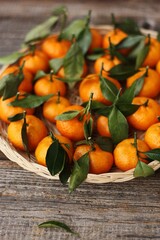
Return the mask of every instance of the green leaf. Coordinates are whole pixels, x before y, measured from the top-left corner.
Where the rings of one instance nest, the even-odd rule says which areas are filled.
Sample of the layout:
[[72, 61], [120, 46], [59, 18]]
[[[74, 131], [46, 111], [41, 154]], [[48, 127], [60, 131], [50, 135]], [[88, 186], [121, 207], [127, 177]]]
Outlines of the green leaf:
[[27, 133], [27, 129], [28, 123], [27, 125], [26, 120], [25, 113], [23, 117], [24, 121], [22, 127], [21, 133], [23, 145], [26, 152], [29, 157], [30, 157], [29, 146], [28, 137]]
[[95, 61], [97, 59], [104, 55], [105, 55], [105, 49], [101, 48], [95, 48], [92, 53], [92, 54], [87, 55], [86, 58], [89, 60]]
[[62, 171], [64, 167], [66, 156], [67, 153], [65, 151], [57, 139], [54, 139], [53, 143], [52, 143], [48, 149], [46, 156], [46, 164], [49, 171], [51, 175], [55, 175]]
[[91, 43], [91, 33], [89, 27], [87, 27], [89, 26], [85, 27], [84, 31], [83, 29], [82, 31], [79, 35], [78, 39], [77, 40], [79, 45], [82, 50], [83, 54], [85, 55], [88, 50]]
[[139, 52], [136, 59], [136, 64], [135, 69], [137, 69], [141, 67], [149, 51], [150, 45], [151, 44], [145, 44], [141, 50]]
[[85, 121], [84, 124], [84, 132], [85, 138], [87, 141], [90, 137], [91, 139], [93, 127], [93, 120], [91, 117], [90, 119]]
[[113, 107], [109, 115], [108, 120], [109, 129], [112, 137], [113, 142], [116, 144], [125, 139], [128, 138], [128, 124], [126, 119], [122, 113], [120, 112], [116, 106], [113, 106]]
[[130, 65], [119, 64], [115, 66], [109, 71], [109, 76], [114, 78], [120, 81], [124, 81], [129, 77], [136, 73], [135, 67]]
[[50, 34], [51, 30], [51, 28], [55, 25], [58, 20], [58, 17], [56, 16], [51, 16], [51, 17], [42, 23], [38, 25], [29, 31], [25, 37], [24, 42], [27, 44], [34, 41], [41, 40], [45, 38]]
[[86, 19], [78, 19], [73, 21], [72, 21], [69, 26], [66, 27], [62, 32], [59, 37], [59, 39], [66, 39], [71, 40], [73, 36], [74, 35], [76, 39], [77, 39], [79, 35], [84, 29], [86, 25]]
[[157, 35], [157, 39], [160, 43], [160, 32], [159, 31]]
[[49, 61], [50, 68], [54, 71], [54, 74], [56, 74], [60, 69], [63, 65], [64, 58], [56, 58]]
[[149, 166], [145, 163], [139, 160], [138, 161], [138, 162], [134, 171], [134, 177], [146, 177], [150, 176], [154, 174], [154, 170]]
[[38, 70], [33, 80], [33, 82], [37, 81], [37, 80], [46, 76], [48, 74], [46, 73], [42, 70]]
[[[102, 103], [95, 100], [92, 100], [92, 110], [96, 110], [99, 109], [107, 107], [106, 106], [106, 105]], [[84, 107], [86, 107], [88, 103], [88, 102], [89, 101], [85, 102], [81, 105]]]
[[20, 120], [24, 118], [24, 112], [20, 113], [19, 113], [15, 115], [8, 118], [9, 121], [12, 122]]
[[136, 95], [138, 95], [142, 88], [144, 83], [144, 80], [146, 76], [146, 71], [142, 76], [135, 81], [134, 82], [130, 87], [126, 89], [124, 93], [119, 97], [119, 101], [122, 102], [127, 103], [131, 103], [133, 99]]
[[97, 109], [95, 112], [97, 113], [95, 114], [102, 115], [108, 117], [113, 107], [114, 106], [105, 106], [105, 107]]
[[75, 118], [77, 116], [79, 116], [77, 115], [81, 112], [78, 110], [74, 110], [76, 111], [68, 111], [58, 115], [58, 117], [57, 115], [55, 119], [58, 120], [63, 120], [61, 121], [65, 120], [69, 120]]
[[137, 24], [133, 19], [127, 18], [120, 22], [116, 22], [115, 25], [115, 27], [120, 29], [129, 35], [137, 35], [141, 34], [140, 30]]
[[152, 160], [156, 160], [160, 161], [160, 148], [155, 148], [157, 149], [153, 149], [149, 151], [143, 153], [147, 156], [148, 157], [150, 157], [148, 158]]
[[116, 57], [122, 62], [126, 62], [126, 57], [125, 57], [117, 50], [116, 45], [112, 44], [111, 40], [110, 39], [109, 37], [109, 46], [108, 50], [112, 58]]
[[63, 64], [64, 68], [65, 78], [73, 80], [74, 79], [75, 81], [80, 80], [82, 73], [83, 73], [84, 59], [83, 53], [80, 47], [77, 42], [74, 42], [71, 46], [69, 50], [64, 58], [64, 60]]
[[112, 102], [114, 102], [115, 99], [118, 93], [118, 90], [116, 86], [110, 81], [108, 79], [101, 76], [100, 77], [100, 86], [103, 96], [108, 100]]
[[116, 49], [130, 48], [135, 46], [136, 45], [141, 41], [144, 40], [145, 37], [142, 35], [130, 35], [123, 40], [117, 45], [116, 44]]
[[76, 161], [74, 161], [74, 165], [72, 173], [70, 177], [69, 186], [69, 191], [72, 192], [86, 179], [89, 171], [89, 154], [88, 152], [85, 154]]
[[17, 75], [15, 75], [12, 73], [5, 76], [1, 79], [0, 84], [0, 95], [3, 96], [3, 100], [5, 100], [14, 96], [15, 96], [18, 91], [18, 88], [21, 83], [22, 82], [24, 78], [23, 71], [23, 67], [22, 65], [19, 69], [19, 71]]
[[112, 139], [108, 137], [102, 136], [98, 136], [95, 140], [95, 141], [103, 151], [112, 152], [113, 152], [113, 146], [114, 148], [113, 144]]
[[66, 155], [66, 157], [65, 161], [63, 170], [60, 172], [59, 177], [60, 180], [62, 184], [66, 184], [71, 174], [71, 166], [69, 162], [69, 159], [67, 157], [69, 155]]
[[26, 97], [21, 99], [16, 99], [12, 102], [9, 104], [15, 107], [30, 108], [35, 108], [41, 105], [48, 100], [53, 96], [55, 95], [52, 94], [51, 94], [44, 96], [30, 95], [26, 95]]
[[0, 64], [5, 65], [11, 64], [15, 62], [21, 58], [24, 54], [25, 53], [19, 52], [14, 52], [10, 54], [5, 56], [0, 57]]
[[140, 106], [140, 105], [128, 103], [126, 102], [122, 102], [118, 101], [116, 105], [117, 107], [124, 116], [126, 117], [132, 114], [137, 111]]
[[66, 225], [66, 224], [59, 221], [51, 220], [52, 221], [47, 221], [42, 223], [37, 226], [40, 228], [60, 228], [66, 231], [67, 232], [72, 233], [70, 234], [75, 234], [77, 235], [77, 233], [75, 233], [75, 232], [71, 230], [71, 228]]

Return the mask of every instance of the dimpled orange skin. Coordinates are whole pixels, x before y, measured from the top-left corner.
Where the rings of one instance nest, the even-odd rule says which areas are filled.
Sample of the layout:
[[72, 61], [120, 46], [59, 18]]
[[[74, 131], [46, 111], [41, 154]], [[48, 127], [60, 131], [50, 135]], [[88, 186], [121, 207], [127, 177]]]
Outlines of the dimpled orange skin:
[[160, 123], [159, 122], [152, 125], [146, 130], [144, 138], [145, 141], [151, 149], [158, 148], [160, 148]]
[[[32, 80], [33, 80], [33, 76], [30, 72], [25, 69], [23, 69], [24, 78], [20, 84], [18, 88], [18, 91], [22, 91], [30, 93], [32, 91], [33, 87]], [[1, 73], [0, 78], [0, 79], [5, 76], [12, 73], [15, 74], [17, 74], [19, 70], [19, 69], [18, 65], [13, 65], [8, 67]]]
[[99, 58], [95, 61], [94, 65], [94, 69], [95, 73], [99, 73], [98, 74], [100, 73], [102, 68], [102, 63], [103, 65], [103, 67], [105, 71], [108, 71], [115, 66], [121, 63], [121, 61], [116, 57], [115, 57], [112, 59], [110, 55], [106, 55], [104, 56]]
[[[126, 118], [131, 126], [138, 130], [146, 130], [153, 124], [158, 122], [158, 118], [156, 117], [160, 116], [160, 105], [154, 100], [150, 98], [142, 97], [135, 97], [132, 102], [134, 104], [140, 105], [143, 104], [142, 106], [140, 106], [138, 110], [136, 112]], [[147, 106], [144, 105], [147, 102]]]
[[61, 96], [65, 96], [67, 90], [66, 85], [65, 83], [57, 79], [57, 76], [53, 75], [52, 74], [52, 78], [49, 74], [37, 80], [34, 86], [34, 91], [36, 95], [40, 96], [44, 96], [50, 94], [57, 94], [59, 91]]
[[[27, 137], [30, 151], [34, 151], [38, 144], [43, 138], [47, 136], [48, 131], [43, 121], [36, 117], [32, 115], [26, 115], [27, 131]], [[8, 126], [7, 132], [9, 141], [13, 144], [13, 146], [23, 151], [25, 151], [24, 145], [23, 145], [21, 132], [24, 121], [24, 119], [13, 122], [11, 122]]]
[[[105, 99], [103, 95], [100, 87], [100, 83], [99, 76], [96, 74], [88, 74], [81, 82], [79, 88], [79, 95], [81, 98], [83, 102], [85, 102], [89, 100], [91, 93], [93, 93], [93, 100], [96, 100], [107, 105], [109, 105], [112, 103], [109, 100]], [[107, 79], [111, 81], [119, 90], [121, 87], [120, 83], [116, 80], [107, 76]]]
[[58, 40], [58, 36], [57, 35], [53, 35], [45, 39], [43, 43], [42, 44], [42, 50], [46, 53], [49, 58], [49, 59], [56, 58], [60, 58], [65, 56], [69, 49], [71, 45], [71, 42], [67, 40]]
[[91, 146], [87, 145], [83, 144], [85, 145], [80, 145], [76, 147], [73, 157], [74, 160], [78, 160], [81, 157], [86, 153], [89, 151], [89, 173], [96, 174], [100, 174], [109, 172], [113, 165], [113, 157], [112, 153], [101, 150], [101, 148], [96, 144], [94, 144], [94, 148], [96, 148], [92, 151], [89, 150], [91, 150]]
[[[79, 141], [84, 139], [84, 123], [86, 119], [86, 117], [83, 118], [83, 120], [79, 120], [80, 115], [77, 116], [72, 119], [68, 120], [57, 120], [56, 122], [56, 126], [61, 135], [62, 135], [68, 138], [73, 141]], [[82, 106], [78, 105], [72, 105], [70, 106], [65, 108], [62, 112], [62, 113], [70, 111], [74, 111], [76, 110], [80, 111], [84, 109]]]
[[[35, 150], [35, 156], [38, 163], [44, 166], [46, 166], [46, 155], [49, 147], [53, 142], [52, 138], [49, 136], [47, 136], [41, 140]], [[70, 161], [71, 162], [72, 160], [74, 148], [73, 150], [73, 143], [67, 138], [61, 135], [55, 134], [53, 135], [58, 139], [61, 144], [61, 145], [67, 153]], [[64, 145], [67, 144], [68, 148]]]
[[111, 137], [111, 135], [109, 129], [108, 122], [108, 118], [104, 116], [99, 116], [97, 119], [97, 120], [96, 124], [98, 133], [102, 136]]
[[[148, 68], [148, 73], [144, 80], [144, 83], [141, 90], [138, 95], [139, 96], [154, 98], [155, 97], [160, 93], [160, 76], [155, 70], [149, 69]], [[138, 78], [142, 77], [146, 71], [146, 68], [141, 68], [140, 71], [135, 74], [127, 79], [126, 84], [126, 86], [127, 88], [131, 86]]]
[[33, 108], [28, 108], [16, 107], [9, 105], [12, 101], [14, 101], [16, 97], [15, 96], [8, 99], [4, 100], [3, 101], [1, 97], [0, 100], [0, 119], [6, 123], [8, 124], [11, 122], [8, 119], [8, 118], [13, 116], [19, 113], [23, 113], [23, 111], [27, 111], [25, 112], [30, 115], [35, 113]]
[[48, 100], [48, 101], [44, 103], [43, 108], [43, 116], [48, 120], [53, 123], [55, 123], [56, 122], [55, 117], [61, 113], [65, 108], [71, 105], [68, 99], [63, 97], [61, 97], [60, 96], [59, 101], [57, 96], [53, 96], [53, 97]]
[[160, 59], [160, 44], [158, 40], [153, 38], [150, 38], [150, 42], [151, 42], [149, 49], [149, 51], [142, 65], [143, 66], [151, 66], [149, 67], [154, 68]]
[[31, 72], [31, 73], [35, 75], [38, 72], [36, 71], [43, 70], [45, 73], [49, 68], [48, 58], [47, 55], [45, 53], [39, 50], [35, 50], [33, 54], [29, 54], [25, 56], [20, 59], [19, 63], [21, 66], [24, 62], [24, 69], [26, 69]]
[[92, 38], [91, 43], [88, 50], [89, 53], [93, 52], [93, 50], [97, 48], [101, 48], [102, 46], [103, 37], [102, 36], [98, 30], [96, 29], [90, 29], [91, 35], [91, 40]]
[[[118, 144], [116, 146], [113, 153], [114, 158], [114, 162], [117, 168], [123, 171], [127, 171], [136, 167], [138, 160], [136, 149], [133, 144], [134, 144], [134, 139], [132, 138], [128, 139], [126, 139], [122, 141]], [[139, 151], [144, 152], [149, 151], [150, 149], [148, 145], [143, 141], [139, 139], [137, 139], [137, 146]], [[142, 161], [146, 163], [148, 162], [142, 158], [146, 158], [146, 157], [143, 153], [139, 153], [140, 159]]]

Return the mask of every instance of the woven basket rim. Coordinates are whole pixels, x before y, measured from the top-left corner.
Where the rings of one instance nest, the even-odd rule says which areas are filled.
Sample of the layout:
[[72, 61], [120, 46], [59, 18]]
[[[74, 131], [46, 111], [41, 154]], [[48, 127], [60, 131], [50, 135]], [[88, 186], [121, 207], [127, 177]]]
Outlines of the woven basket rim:
[[[44, 177], [48, 179], [58, 180], [59, 179], [58, 175], [52, 176], [50, 174], [47, 168], [37, 163], [36, 164], [35, 158], [32, 154], [30, 160], [27, 155], [25, 153], [18, 150], [14, 148], [12, 144], [8, 141], [7, 136], [7, 124], [0, 120], [0, 149], [7, 158], [13, 162], [17, 163], [18, 165], [24, 169], [34, 173], [40, 176]], [[135, 169], [130, 169], [132, 170], [124, 171], [126, 172], [118, 171], [111, 172], [100, 174], [91, 174], [89, 173], [85, 181], [86, 182], [99, 184], [113, 182], [125, 182], [131, 180], [135, 178], [133, 174], [134, 170]], [[110, 25], [92, 25], [91, 28], [94, 28], [99, 30], [103, 33], [102, 34], [109, 30], [113, 29], [114, 28]], [[151, 166], [156, 172], [160, 167], [160, 162], [156, 160], [154, 160], [147, 165]], [[144, 34], [151, 34], [151, 36], [156, 37], [157, 33], [156, 31], [151, 30], [141, 29]], [[3, 66], [0, 71], [1, 72], [8, 66]]]

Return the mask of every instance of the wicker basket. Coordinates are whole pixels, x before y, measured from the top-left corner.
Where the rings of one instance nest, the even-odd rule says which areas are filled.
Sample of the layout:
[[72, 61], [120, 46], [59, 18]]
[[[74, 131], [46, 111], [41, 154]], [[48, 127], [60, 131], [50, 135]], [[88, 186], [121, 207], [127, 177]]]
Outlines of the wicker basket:
[[[7, 138], [7, 126], [4, 122], [0, 121], [0, 150], [5, 154], [7, 158], [16, 163], [24, 169], [37, 174], [43, 177], [50, 179], [59, 179], [58, 175], [54, 176], [51, 176], [47, 168], [36, 163], [35, 158], [32, 154], [30, 158], [30, 160], [24, 152], [18, 151], [10, 144]], [[88, 174], [88, 176], [86, 180], [86, 182], [93, 183], [97, 183], [102, 184], [100, 183], [119, 182], [123, 182], [128, 181], [134, 178], [133, 174], [134, 170], [134, 169], [124, 172], [118, 171], [117, 169], [113, 169], [111, 172], [97, 175], [95, 174]], [[97, 29], [103, 34], [112, 29], [112, 26], [106, 25], [102, 26], [93, 26], [93, 28]], [[155, 170], [155, 171], [160, 168], [160, 162], [156, 160], [155, 160], [148, 164]], [[142, 29], [142, 33], [146, 34], [150, 33], [152, 37], [156, 37], [157, 33], [154, 31], [150, 31]], [[51, 126], [47, 121], [46, 123], [50, 128]], [[143, 136], [140, 137], [143, 138]]]

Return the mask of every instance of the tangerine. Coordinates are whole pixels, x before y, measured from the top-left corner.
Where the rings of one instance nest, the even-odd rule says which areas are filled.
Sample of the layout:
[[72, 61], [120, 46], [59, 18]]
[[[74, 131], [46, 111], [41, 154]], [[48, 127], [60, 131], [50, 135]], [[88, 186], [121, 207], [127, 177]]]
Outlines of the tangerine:
[[81, 157], [88, 152], [89, 152], [89, 173], [96, 174], [100, 174], [108, 172], [112, 168], [113, 164], [113, 157], [112, 153], [104, 151], [96, 144], [93, 145], [95, 146], [92, 146], [84, 144], [85, 145], [80, 145], [76, 147], [73, 157], [74, 160], [78, 160]]
[[[114, 150], [113, 154], [115, 162], [116, 167], [121, 170], [123, 171], [127, 171], [131, 169], [136, 167], [138, 160], [137, 151], [135, 146], [134, 145], [134, 138], [129, 138], [131, 139], [125, 139], [119, 143], [117, 145]], [[146, 163], [147, 163], [146, 158], [145, 160], [146, 156], [141, 152], [149, 151], [150, 149], [149, 147], [143, 140], [137, 139], [137, 144], [139, 159], [140, 160]]]
[[[42, 120], [41, 120], [35, 116], [31, 115], [26, 115], [27, 132], [27, 136], [29, 148], [29, 151], [34, 151], [38, 144], [43, 138], [47, 136], [47, 132], [48, 132], [46, 127]], [[22, 136], [21, 131], [22, 133], [22, 128], [24, 121], [24, 119], [20, 119], [22, 120], [15, 121], [10, 123], [7, 130], [8, 136], [9, 141], [13, 144], [13, 146], [21, 150], [25, 151], [24, 144], [23, 146]]]
[[133, 104], [140, 105], [139, 109], [131, 115], [127, 117], [127, 119], [130, 125], [136, 129], [139, 130], [146, 130], [153, 124], [158, 122], [158, 116], [160, 116], [160, 107], [158, 103], [154, 100], [152, 98], [140, 97], [135, 97], [132, 102]]
[[[46, 166], [46, 157], [47, 151], [49, 147], [53, 142], [51, 136], [46, 136], [41, 140], [35, 150], [35, 156], [38, 163], [44, 166]], [[73, 143], [67, 138], [61, 135], [55, 134], [54, 135], [59, 141], [61, 145], [67, 153], [70, 161], [72, 161], [73, 153]], [[67, 144], [67, 148], [66, 146], [65, 144]]]

